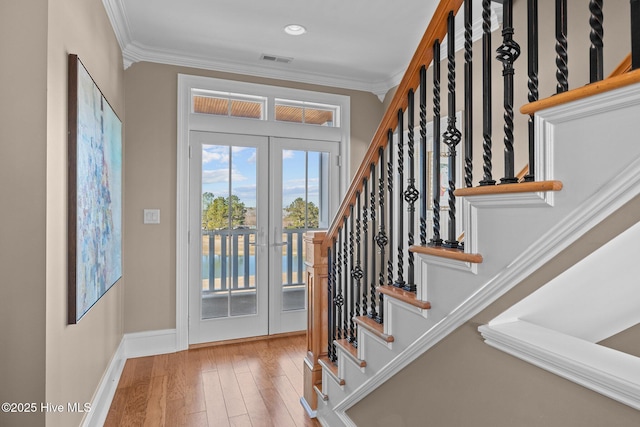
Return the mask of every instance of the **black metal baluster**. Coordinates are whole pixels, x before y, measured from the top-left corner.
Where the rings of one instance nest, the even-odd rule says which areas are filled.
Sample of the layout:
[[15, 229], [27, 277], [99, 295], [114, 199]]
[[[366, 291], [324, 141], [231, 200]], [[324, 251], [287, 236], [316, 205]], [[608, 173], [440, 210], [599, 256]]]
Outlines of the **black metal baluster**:
[[[378, 245], [380, 258], [379, 259], [380, 270], [378, 280], [378, 286], [385, 286], [385, 273], [384, 271], [386, 246], [388, 243], [388, 238], [385, 229], [385, 195], [386, 191], [384, 179], [385, 177], [385, 168], [386, 166], [384, 154], [384, 150], [381, 146], [378, 150], [379, 179], [378, 183], [379, 215], [379, 232], [376, 238], [376, 244]], [[377, 323], [383, 323], [384, 317], [384, 297], [382, 293], [379, 293], [378, 310], [378, 315], [376, 319]]]
[[435, 40], [433, 47], [433, 104], [434, 102], [433, 111], [434, 115], [433, 120], [433, 127], [432, 168], [431, 172], [432, 178], [433, 236], [430, 242], [431, 246], [441, 246], [443, 242], [440, 235], [440, 148], [441, 134], [440, 123], [441, 119], [440, 112], [440, 78], [441, 74], [440, 57], [440, 40]]
[[[408, 186], [404, 193], [405, 199], [408, 204], [408, 247], [412, 246], [414, 242], [415, 210], [415, 203], [419, 197], [419, 192], [415, 185], [415, 142], [414, 119], [414, 92], [411, 88], [408, 93], [408, 105], [407, 109], [408, 125], [408, 145], [409, 171]], [[405, 291], [415, 292], [416, 288], [414, 277], [415, 276], [414, 253], [410, 251], [408, 253], [408, 267], [407, 282], [403, 288]]]
[[444, 142], [449, 147], [448, 166], [448, 186], [447, 188], [449, 213], [448, 236], [447, 240], [443, 244], [444, 247], [457, 249], [459, 245], [456, 236], [456, 199], [454, 193], [455, 189], [456, 171], [456, 147], [459, 143], [461, 139], [461, 134], [456, 125], [456, 102], [455, 98], [456, 94], [455, 75], [455, 15], [450, 11], [448, 18], [448, 32], [447, 36], [448, 42], [447, 50], [448, 62], [448, 124], [447, 129], [443, 136]]
[[492, 86], [491, 81], [492, 75], [491, 56], [492, 52], [491, 33], [491, 0], [482, 0], [482, 5], [483, 35], [482, 39], [483, 49], [483, 58], [482, 62], [483, 66], [483, 180], [479, 181], [481, 186], [491, 185], [495, 185], [496, 181], [492, 177]]
[[394, 286], [402, 288], [405, 284], [404, 277], [404, 193], [404, 142], [403, 133], [404, 129], [403, 120], [404, 114], [401, 109], [397, 112], [398, 118], [397, 135], [398, 143], [398, 201], [397, 206], [398, 218], [397, 223], [398, 227], [397, 232], [397, 277]]
[[591, 28], [590, 35], [591, 46], [590, 47], [590, 82], [592, 83], [603, 79], [603, 9], [603, 0], [590, 0], [589, 7], [591, 14], [589, 22]]
[[356, 343], [356, 325], [354, 319], [356, 315], [357, 311], [356, 307], [358, 295], [356, 291], [355, 265], [354, 258], [354, 236], [355, 232], [354, 227], [354, 206], [350, 204], [349, 229], [349, 251], [350, 279], [349, 293], [350, 295], [350, 314], [349, 318], [350, 326], [350, 331], [349, 342], [355, 345]]
[[388, 147], [389, 159], [387, 165], [387, 177], [388, 203], [388, 219], [389, 253], [387, 259], [387, 282], [390, 286], [394, 284], [393, 272], [394, 268], [393, 253], [393, 234], [394, 236], [393, 227], [394, 223], [393, 220], [394, 216], [393, 189], [393, 176], [394, 172], [393, 163], [393, 132], [390, 128], [388, 131]]
[[[528, 95], [528, 102], [536, 102], [539, 98], [538, 83], [538, 0], [528, 0]], [[524, 181], [531, 182], [535, 180], [535, 139], [534, 116], [532, 113], [528, 120], [528, 139], [529, 161], [528, 174], [524, 176]]]
[[343, 313], [344, 297], [342, 291], [342, 267], [343, 263], [342, 259], [343, 255], [342, 250], [342, 237], [343, 231], [342, 228], [338, 231], [336, 266], [336, 279], [335, 283], [336, 289], [336, 295], [334, 299], [334, 303], [336, 307], [336, 320], [335, 324], [336, 332], [336, 339], [341, 339], [343, 335], [342, 325]]
[[335, 278], [336, 280], [336, 262], [334, 254], [336, 253], [336, 242], [334, 238], [328, 252], [329, 273], [328, 282], [328, 305], [329, 309], [328, 318], [328, 358], [335, 363], [336, 359], [336, 355], [334, 341], [336, 338], [336, 307], [335, 303], [336, 289]]
[[464, 72], [465, 92], [464, 130], [465, 134], [465, 165], [464, 167], [465, 171], [464, 178], [466, 187], [473, 187], [473, 104], [473, 83], [472, 50], [472, 0], [465, 0], [464, 4], [465, 22], [464, 20], [465, 33], [465, 42], [464, 44], [465, 52], [464, 56], [465, 60]]
[[634, 70], [640, 68], [640, 0], [630, 0], [630, 7], [631, 29], [631, 49], [632, 63], [631, 68]]
[[368, 294], [369, 256], [369, 247], [368, 224], [369, 219], [368, 214], [368, 181], [365, 177], [363, 180], [363, 189], [361, 197], [364, 197], [364, 203], [362, 211], [362, 216], [363, 238], [364, 242], [363, 247], [363, 258], [362, 305], [363, 315], [368, 315]]
[[556, 42], [555, 46], [556, 56], [556, 62], [557, 72], [556, 70], [557, 85], [556, 92], [561, 93], [566, 91], [569, 89], [568, 80], [568, 64], [567, 21], [567, 0], [556, 0], [555, 4], [556, 6]]
[[345, 305], [343, 315], [343, 338], [349, 340], [352, 334], [350, 327], [350, 323], [349, 308], [351, 304], [352, 296], [349, 292], [350, 288], [349, 284], [350, 278], [349, 260], [347, 256], [349, 249], [348, 241], [347, 218], [346, 215], [343, 219], [343, 226], [342, 230], [344, 233], [342, 243], [343, 241], [343, 268], [344, 272], [343, 279], [343, 289], [345, 301]]
[[420, 199], [420, 244], [424, 246], [427, 245], [427, 223], [428, 201], [428, 181], [427, 177], [428, 171], [427, 140], [426, 97], [427, 99], [426, 80], [426, 68], [423, 64], [420, 71], [420, 91], [419, 96], [420, 102], [419, 106], [420, 112], [420, 190], [423, 196]]
[[497, 50], [497, 58], [503, 65], [504, 97], [504, 142], [505, 176], [501, 179], [501, 183], [517, 183], [518, 179], [515, 176], [514, 160], [513, 113], [513, 104], [514, 88], [513, 84], [514, 76], [514, 70], [513, 65], [520, 54], [520, 47], [513, 39], [514, 32], [512, 14], [512, 0], [505, 0], [503, 4], [503, 43]]
[[[375, 164], [371, 163], [370, 166], [370, 180], [371, 184], [370, 199], [370, 213], [372, 233], [372, 242], [371, 240], [372, 251], [375, 251], [376, 241], [376, 196], [375, 192], [376, 174]], [[370, 308], [369, 317], [373, 319], [377, 319], [378, 315], [376, 308], [376, 287], [377, 271], [375, 259], [372, 263], [372, 272], [370, 282]]]
[[355, 236], [356, 254], [356, 263], [352, 275], [355, 280], [355, 292], [356, 296], [355, 307], [355, 316], [361, 316], [363, 307], [361, 304], [361, 281], [363, 277], [363, 271], [361, 265], [361, 211], [362, 209], [361, 192], [358, 191], [356, 196], [357, 202], [357, 209], [356, 207], [357, 215], [355, 220], [356, 222]]

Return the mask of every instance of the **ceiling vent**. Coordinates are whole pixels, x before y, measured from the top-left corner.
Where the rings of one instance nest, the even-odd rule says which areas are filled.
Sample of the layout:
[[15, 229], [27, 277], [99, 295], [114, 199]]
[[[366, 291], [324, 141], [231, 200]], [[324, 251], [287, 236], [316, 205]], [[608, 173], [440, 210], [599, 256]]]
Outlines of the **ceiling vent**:
[[293, 58], [287, 57], [283, 57], [274, 55], [266, 54], [262, 54], [260, 58], [260, 59], [265, 61], [272, 62], [287, 64], [291, 63], [293, 60]]

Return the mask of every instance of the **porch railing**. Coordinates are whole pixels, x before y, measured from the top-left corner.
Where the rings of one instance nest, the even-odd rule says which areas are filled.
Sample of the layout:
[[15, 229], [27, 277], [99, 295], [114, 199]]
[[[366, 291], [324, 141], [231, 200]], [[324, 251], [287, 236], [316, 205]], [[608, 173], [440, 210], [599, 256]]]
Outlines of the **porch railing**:
[[[357, 327], [352, 318], [366, 315], [380, 324], [385, 321], [380, 286], [392, 286], [404, 292], [415, 293], [418, 281], [412, 244], [464, 252], [456, 200], [456, 187], [522, 186], [537, 180], [534, 119], [535, 109], [524, 112], [529, 115], [528, 142], [515, 143], [514, 92], [527, 90], [529, 103], [540, 102], [539, 79], [555, 79], [556, 93], [561, 94], [570, 90], [567, 28], [569, 19], [566, 0], [555, 0], [555, 22], [538, 23], [538, 0], [528, 0], [522, 10], [526, 15], [527, 28], [515, 30], [513, 0], [502, 0], [503, 24], [496, 50], [492, 47], [498, 34], [491, 32], [492, 1], [486, 0], [441, 0], [381, 123], [328, 231], [315, 240], [328, 263], [324, 300], [327, 305], [322, 325], [326, 330], [313, 334], [327, 340], [319, 348], [316, 344], [312, 364], [317, 361], [319, 351], [336, 362], [335, 340], [346, 339], [357, 347]], [[589, 11], [589, 31], [581, 46], [589, 52], [588, 82], [593, 90], [599, 90], [604, 71], [603, 16], [606, 12], [602, 0], [580, 1]], [[631, 41], [624, 50], [631, 51], [632, 73], [640, 66], [640, 0], [630, 0]], [[464, 10], [463, 85], [459, 85], [455, 52], [456, 16], [462, 5]], [[539, 59], [540, 48], [555, 50], [555, 70], [541, 77]], [[515, 151], [524, 146], [529, 166], [527, 175], [521, 180], [516, 176]], [[473, 6], [481, 3], [482, 34], [478, 47], [473, 45]], [[494, 134], [493, 99], [496, 95], [502, 97], [502, 132]], [[503, 171], [496, 172], [493, 164], [496, 135], [502, 138]], [[493, 65], [501, 66], [502, 88], [492, 88]], [[482, 75], [481, 97], [474, 97], [473, 75]], [[464, 116], [461, 121], [456, 117], [460, 92], [462, 92]], [[482, 157], [482, 171], [474, 171], [474, 154]], [[473, 135], [474, 120], [481, 120], [482, 135]], [[539, 40], [541, 35], [556, 34], [548, 46]], [[527, 70], [524, 79], [516, 79], [516, 68]], [[526, 57], [526, 65], [516, 66], [521, 56]], [[447, 54], [441, 68], [441, 52], [444, 48]], [[481, 50], [479, 65], [473, 63]], [[517, 86], [519, 80], [526, 80], [525, 86]], [[526, 46], [526, 54], [522, 55], [521, 43]]]

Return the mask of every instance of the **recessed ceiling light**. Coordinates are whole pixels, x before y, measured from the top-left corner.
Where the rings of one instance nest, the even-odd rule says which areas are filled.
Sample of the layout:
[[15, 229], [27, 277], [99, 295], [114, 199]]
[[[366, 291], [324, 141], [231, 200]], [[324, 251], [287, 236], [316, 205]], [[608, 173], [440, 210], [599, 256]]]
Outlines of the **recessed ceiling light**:
[[304, 26], [295, 24], [291, 24], [284, 27], [284, 30], [287, 34], [292, 35], [300, 35], [305, 34], [307, 30]]

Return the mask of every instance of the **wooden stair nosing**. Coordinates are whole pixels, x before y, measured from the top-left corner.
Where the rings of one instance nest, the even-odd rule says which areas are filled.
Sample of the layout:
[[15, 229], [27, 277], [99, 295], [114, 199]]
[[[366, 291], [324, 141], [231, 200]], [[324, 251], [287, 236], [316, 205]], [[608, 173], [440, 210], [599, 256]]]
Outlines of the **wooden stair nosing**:
[[482, 263], [483, 259], [482, 254], [466, 253], [463, 250], [440, 247], [424, 246], [413, 245], [409, 249], [411, 252], [421, 254], [434, 256], [466, 262], [473, 263]]
[[322, 382], [317, 382], [313, 387], [313, 388], [318, 395], [320, 396], [321, 400], [326, 401], [328, 401], [329, 397], [329, 396], [323, 393], [322, 388]]
[[562, 182], [557, 180], [551, 180], [547, 181], [521, 182], [520, 183], [504, 184], [491, 185], [456, 189], [454, 193], [455, 197], [464, 197], [494, 194], [506, 194], [531, 192], [560, 191], [563, 187]]
[[406, 291], [397, 287], [388, 285], [384, 285], [377, 288], [378, 292], [397, 299], [413, 306], [417, 307], [421, 309], [431, 309], [431, 302], [427, 301], [418, 300], [416, 294], [412, 292]]
[[394, 336], [390, 335], [384, 333], [384, 328], [383, 324], [379, 323], [372, 319], [367, 316], [358, 316], [353, 318], [357, 325], [369, 331], [382, 340], [388, 343], [394, 342]]
[[327, 370], [330, 375], [339, 385], [343, 386], [345, 383], [344, 379], [339, 378], [338, 373], [338, 368], [327, 356], [323, 356], [318, 359], [318, 363]]
[[359, 359], [357, 353], [357, 349], [346, 339], [342, 339], [338, 340], [334, 340], [335, 345], [341, 347], [350, 358], [361, 368], [366, 367], [366, 361]]

